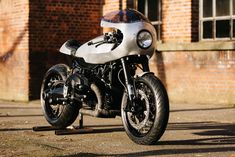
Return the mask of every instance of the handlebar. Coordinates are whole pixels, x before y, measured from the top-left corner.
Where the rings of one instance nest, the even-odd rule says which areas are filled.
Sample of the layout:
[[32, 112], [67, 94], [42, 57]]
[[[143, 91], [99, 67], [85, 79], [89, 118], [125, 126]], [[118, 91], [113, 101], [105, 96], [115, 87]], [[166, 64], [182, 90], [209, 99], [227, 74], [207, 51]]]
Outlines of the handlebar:
[[111, 50], [115, 49], [122, 41], [123, 37], [123, 35], [120, 30], [116, 30], [118, 31], [109, 32], [104, 34], [104, 39], [100, 41], [94, 42], [90, 41], [92, 42], [88, 42], [88, 46], [95, 45], [97, 45], [94, 47], [97, 47], [103, 44], [108, 43], [114, 43], [114, 45], [112, 49]]

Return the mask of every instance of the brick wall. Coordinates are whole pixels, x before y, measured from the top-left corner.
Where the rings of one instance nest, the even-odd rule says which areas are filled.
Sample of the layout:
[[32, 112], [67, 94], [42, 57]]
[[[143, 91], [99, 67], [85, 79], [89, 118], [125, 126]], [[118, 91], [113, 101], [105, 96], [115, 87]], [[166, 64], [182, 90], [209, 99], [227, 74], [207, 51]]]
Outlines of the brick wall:
[[28, 1], [24, 0], [18, 1], [20, 0], [1, 0], [0, 3], [0, 99], [9, 100], [14, 100], [27, 101], [28, 99], [27, 94], [28, 96], [28, 76], [29, 78], [28, 71], [28, 16], [29, 10], [28, 5]]
[[205, 104], [203, 103], [226, 104], [233, 104], [235, 101], [235, 94], [234, 90], [235, 82], [235, 71], [234, 52], [228, 51], [218, 51], [202, 52], [198, 51], [194, 52], [166, 52], [158, 53], [155, 59], [156, 62], [151, 67], [166, 85], [171, 102], [186, 103], [198, 103]]
[[30, 1], [29, 28], [29, 37], [30, 39], [29, 44], [30, 54], [29, 52], [30, 68], [30, 99], [35, 99], [39, 98], [40, 88], [43, 76], [48, 68], [55, 64], [64, 62], [68, 61], [69, 56], [63, 55], [58, 51], [62, 44], [69, 39], [77, 39], [81, 44], [85, 42], [101, 33], [101, 28], [99, 27], [100, 21], [102, 14], [102, 8], [103, 2], [99, 0], [82, 0], [78, 1], [70, 0], [66, 0], [44, 1], [41, 0], [37, 1]]
[[[113, 10], [129, 8], [133, 6], [133, 0], [84, 0], [76, 1], [72, 0], [38, 1], [32, 1], [24, 0], [20, 1], [14, 0], [0, 0], [0, 7], [0, 99], [15, 100], [21, 100], [25, 101], [32, 99], [39, 98], [39, 94], [42, 78], [46, 70], [54, 64], [68, 61], [67, 57], [59, 53], [58, 50], [65, 41], [72, 38], [76, 39], [82, 43], [102, 33], [102, 30], [99, 25], [101, 16], [106, 13]], [[235, 81], [235, 72], [234, 68], [235, 62], [235, 56], [233, 51], [203, 51], [205, 52], [174, 51], [166, 52], [156, 53], [151, 62], [151, 68], [161, 79], [165, 84], [168, 90], [170, 101], [175, 102], [206, 103], [234, 103], [235, 99], [234, 89]], [[176, 42], [185, 43], [198, 42], [198, 0], [180, 0], [176, 1], [162, 0], [162, 7], [163, 12], [162, 39], [162, 43]]]
[[[167, 87], [170, 99], [172, 102], [203, 103], [222, 103], [231, 104], [235, 102], [235, 94], [234, 90], [235, 82], [235, 61], [234, 52], [230, 51], [174, 51], [166, 52], [157, 53], [153, 59], [152, 68], [163, 81]], [[199, 5], [197, 0], [181, 0], [175, 1], [163, 0], [163, 31], [162, 38], [163, 43], [175, 42], [176, 43], [190, 43], [198, 40], [198, 21]]]
[[192, 17], [191, 11], [191, 7], [192, 5], [191, 0], [179, 0], [175, 1], [167, 0], [163, 0], [162, 3], [162, 23], [163, 21], [162, 30], [162, 38], [164, 42], [170, 42], [174, 41], [181, 42], [190, 42], [191, 40], [191, 15]]
[[103, 15], [104, 15], [109, 12], [121, 9], [123, 9], [127, 8], [127, 0], [104, 0], [103, 11]]

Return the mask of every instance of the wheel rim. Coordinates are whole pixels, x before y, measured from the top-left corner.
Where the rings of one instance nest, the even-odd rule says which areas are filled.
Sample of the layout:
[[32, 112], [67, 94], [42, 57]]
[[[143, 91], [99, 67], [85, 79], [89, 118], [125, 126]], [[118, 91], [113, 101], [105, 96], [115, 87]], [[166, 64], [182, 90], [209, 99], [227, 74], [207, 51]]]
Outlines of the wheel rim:
[[[154, 122], [156, 115], [156, 110], [154, 98], [154, 94], [152, 90], [145, 82], [141, 81], [137, 81], [135, 84], [138, 98], [137, 99], [138, 113], [128, 112], [124, 112], [125, 114], [126, 121], [128, 125], [127, 124], [128, 129], [134, 136], [138, 137], [142, 137], [146, 135], [151, 129], [154, 123]], [[130, 103], [128, 99], [127, 103]]]
[[[42, 98], [44, 102], [43, 104], [44, 104], [46, 114], [49, 118], [53, 120], [57, 120], [63, 112], [64, 108], [64, 105], [62, 104], [52, 104], [49, 99], [48, 99], [43, 96], [42, 97]], [[53, 88], [55, 88], [59, 86], [61, 86], [61, 84], [58, 84], [56, 85], [57, 82], [63, 80], [61, 76], [59, 74], [55, 73], [52, 73], [48, 75], [45, 81], [43, 90], [42, 95], [43, 95], [51, 90], [53, 90]]]

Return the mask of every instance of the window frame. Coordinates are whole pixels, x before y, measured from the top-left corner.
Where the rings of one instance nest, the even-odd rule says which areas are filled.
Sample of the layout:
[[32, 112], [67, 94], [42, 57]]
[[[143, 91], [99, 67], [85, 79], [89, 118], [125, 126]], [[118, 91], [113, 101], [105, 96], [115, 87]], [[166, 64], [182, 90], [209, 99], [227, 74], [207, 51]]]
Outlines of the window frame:
[[[158, 2], [157, 1], [158, 5], [158, 19], [160, 20], [156, 21], [150, 21], [155, 28], [157, 27], [156, 31], [157, 33], [157, 41], [161, 41], [162, 39], [162, 34], [161, 36], [162, 32], [162, 0], [157, 0]], [[145, 2], [145, 12], [144, 14], [149, 20], [148, 15], [148, 2], [152, 0], [144, 0]], [[135, 0], [135, 6], [134, 6], [137, 11], [138, 9], [138, 0]]]
[[[228, 41], [235, 40], [235, 34], [233, 34], [233, 26], [235, 24], [235, 20], [234, 23], [233, 25], [233, 19], [234, 21], [235, 19], [235, 15], [233, 15], [233, 0], [229, 0], [229, 7], [230, 11], [229, 15], [225, 16], [216, 16], [216, 0], [212, 0], [212, 17], [203, 17], [203, 1], [205, 0], [200, 0], [199, 3], [199, 40], [202, 41]], [[230, 25], [230, 28], [229, 37], [222, 37], [220, 38], [216, 37], [216, 21], [220, 21], [221, 20], [228, 20]], [[207, 22], [205, 21], [212, 21], [212, 38], [203, 38], [203, 22]]]

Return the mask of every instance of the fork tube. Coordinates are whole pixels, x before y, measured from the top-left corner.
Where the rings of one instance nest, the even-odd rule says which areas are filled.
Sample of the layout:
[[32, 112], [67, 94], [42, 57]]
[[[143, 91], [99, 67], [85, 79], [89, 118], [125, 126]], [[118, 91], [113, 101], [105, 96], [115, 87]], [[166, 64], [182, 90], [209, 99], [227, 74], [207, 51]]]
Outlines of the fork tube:
[[142, 63], [141, 63], [143, 68], [143, 72], [149, 72], [150, 71], [149, 66], [149, 58], [148, 60], [147, 56], [140, 58], [142, 59]]
[[131, 78], [130, 70], [128, 66], [127, 64], [126, 66], [126, 61], [123, 57], [121, 60], [121, 61], [124, 73], [125, 78], [125, 82], [127, 89], [128, 96], [130, 101], [133, 106], [131, 109], [133, 111], [135, 110], [134, 107], [135, 109], [134, 105], [135, 107], [134, 99], [136, 98], [136, 94], [135, 89], [133, 85], [133, 82]]

